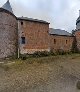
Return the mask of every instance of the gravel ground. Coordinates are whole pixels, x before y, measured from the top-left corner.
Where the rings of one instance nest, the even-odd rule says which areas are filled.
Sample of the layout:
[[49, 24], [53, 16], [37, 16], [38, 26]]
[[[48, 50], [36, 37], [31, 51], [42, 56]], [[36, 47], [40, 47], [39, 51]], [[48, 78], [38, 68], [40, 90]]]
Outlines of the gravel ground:
[[[25, 64], [21, 63], [16, 66], [16, 64], [12, 63], [7, 63], [7, 64], [9, 67], [9, 69], [5, 68], [7, 66], [3, 65], [3, 67], [0, 67], [0, 92], [80, 92], [80, 89], [79, 91], [76, 87], [77, 80], [78, 82], [80, 79], [80, 55], [70, 55], [66, 56], [62, 56], [50, 57], [34, 59], [27, 60], [30, 61], [35, 61], [33, 60], [41, 61], [45, 61], [42, 63], [36, 62], [29, 64], [30, 63], [25, 63], [26, 62], [28, 61], [23, 62]], [[46, 62], [46, 61], [50, 61], [51, 62]]]

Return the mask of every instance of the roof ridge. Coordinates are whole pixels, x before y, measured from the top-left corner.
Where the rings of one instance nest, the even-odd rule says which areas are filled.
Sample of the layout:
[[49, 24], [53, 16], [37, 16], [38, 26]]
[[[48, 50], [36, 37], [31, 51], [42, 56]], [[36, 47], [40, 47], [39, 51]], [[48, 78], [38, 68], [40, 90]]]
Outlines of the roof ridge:
[[26, 17], [17, 17], [17, 19], [21, 20], [25, 20], [37, 22], [49, 24], [51, 23], [47, 23], [49, 22], [43, 20], [37, 19]]

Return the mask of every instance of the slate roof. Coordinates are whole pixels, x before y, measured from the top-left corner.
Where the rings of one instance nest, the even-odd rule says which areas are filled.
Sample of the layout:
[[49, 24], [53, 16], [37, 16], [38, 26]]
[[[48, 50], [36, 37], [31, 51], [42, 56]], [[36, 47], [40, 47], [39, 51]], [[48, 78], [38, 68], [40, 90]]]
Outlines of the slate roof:
[[79, 22], [80, 23], [80, 15], [76, 21], [76, 26]]
[[59, 29], [55, 29], [51, 28], [49, 30], [49, 34], [53, 35], [57, 35], [66, 36], [72, 36], [72, 34], [64, 30]]
[[47, 24], [51, 24], [47, 22], [47, 21], [35, 19], [26, 17], [17, 17], [18, 20], [23, 20], [30, 21], [43, 23]]
[[6, 10], [7, 10], [12, 13], [13, 13], [12, 8], [10, 4], [9, 0], [7, 0], [7, 2], [1, 7]]

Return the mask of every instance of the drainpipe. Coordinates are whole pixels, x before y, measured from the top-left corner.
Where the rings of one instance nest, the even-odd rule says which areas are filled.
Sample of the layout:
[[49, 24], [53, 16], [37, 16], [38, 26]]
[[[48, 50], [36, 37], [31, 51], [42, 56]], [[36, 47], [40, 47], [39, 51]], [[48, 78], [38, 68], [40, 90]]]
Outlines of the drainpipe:
[[20, 52], [18, 47], [18, 60], [20, 57]]
[[19, 20], [18, 22], [18, 52], [17, 56], [18, 54], [17, 58], [19, 59], [20, 57], [20, 53], [19, 42]]

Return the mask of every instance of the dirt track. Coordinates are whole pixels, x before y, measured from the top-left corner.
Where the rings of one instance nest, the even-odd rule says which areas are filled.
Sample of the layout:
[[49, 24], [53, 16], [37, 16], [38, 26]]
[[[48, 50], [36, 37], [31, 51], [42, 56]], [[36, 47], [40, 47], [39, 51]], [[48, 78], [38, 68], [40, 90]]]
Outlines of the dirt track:
[[[5, 67], [1, 67], [0, 70], [0, 92], [80, 92], [80, 90], [77, 89], [76, 86], [77, 81], [80, 80], [80, 55], [71, 55], [73, 56], [68, 55], [68, 56], [49, 57], [37, 59], [31, 59], [27, 61], [36, 61], [34, 60], [40, 61], [38, 62], [34, 62], [30, 64], [28, 63], [26, 63], [22, 64], [24, 63], [18, 64], [16, 67], [16, 64], [13, 64], [9, 65], [9, 70], [5, 70], [7, 69]], [[39, 63], [41, 60], [44, 63]]]

